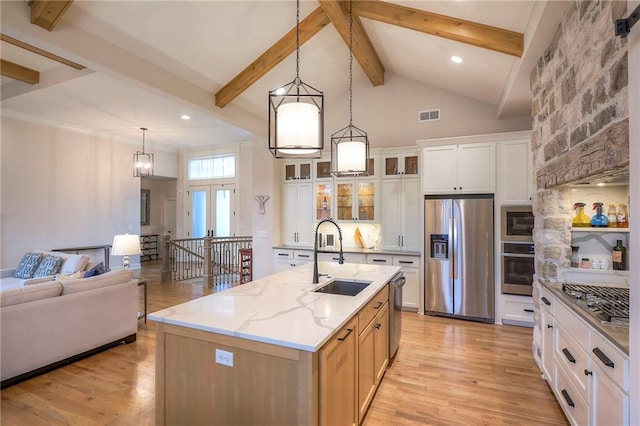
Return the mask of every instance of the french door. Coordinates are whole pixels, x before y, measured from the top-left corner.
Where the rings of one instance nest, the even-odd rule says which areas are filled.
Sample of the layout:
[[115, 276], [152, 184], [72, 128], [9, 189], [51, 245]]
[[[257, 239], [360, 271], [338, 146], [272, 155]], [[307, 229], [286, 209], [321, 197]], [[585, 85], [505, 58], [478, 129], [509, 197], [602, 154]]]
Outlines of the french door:
[[190, 204], [191, 208], [189, 214], [189, 218], [191, 222], [191, 238], [201, 238], [205, 236], [224, 237], [232, 236], [236, 234], [235, 213], [235, 186], [232, 184], [220, 184], [216, 185], [189, 186]]

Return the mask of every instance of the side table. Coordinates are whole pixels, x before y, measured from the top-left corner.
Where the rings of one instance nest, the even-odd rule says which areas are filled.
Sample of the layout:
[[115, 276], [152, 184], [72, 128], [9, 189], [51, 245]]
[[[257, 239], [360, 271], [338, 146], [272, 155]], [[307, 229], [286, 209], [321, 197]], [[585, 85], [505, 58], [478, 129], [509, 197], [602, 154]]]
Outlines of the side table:
[[144, 312], [138, 312], [137, 314], [137, 318], [138, 320], [144, 317], [144, 321], [146, 325], [147, 319], [147, 279], [142, 277], [138, 277], [138, 287], [143, 285], [144, 297]]

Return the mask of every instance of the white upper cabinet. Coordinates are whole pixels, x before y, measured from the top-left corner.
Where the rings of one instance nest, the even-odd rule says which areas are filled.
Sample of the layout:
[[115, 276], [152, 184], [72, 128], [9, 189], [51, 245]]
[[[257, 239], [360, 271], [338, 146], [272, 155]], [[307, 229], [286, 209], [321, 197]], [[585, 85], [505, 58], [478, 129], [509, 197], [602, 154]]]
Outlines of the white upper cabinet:
[[403, 249], [419, 251], [421, 246], [420, 235], [420, 223], [422, 212], [420, 185], [419, 178], [406, 179], [383, 180], [381, 196], [381, 219], [382, 247], [386, 249]]
[[489, 142], [427, 147], [423, 148], [423, 192], [427, 194], [472, 193], [494, 193], [496, 186], [496, 176], [495, 143]]
[[283, 172], [283, 181], [288, 182], [303, 180], [310, 181], [312, 176], [311, 177], [312, 165], [312, 160], [304, 160], [302, 161], [295, 161], [287, 162], [283, 164], [284, 169]]
[[530, 138], [517, 140], [501, 142], [498, 149], [499, 167], [498, 188], [499, 198], [502, 204], [531, 204], [533, 191], [533, 174], [532, 155], [530, 147]]
[[382, 178], [417, 177], [420, 175], [419, 152], [415, 150], [410, 150], [409, 152], [399, 153], [390, 153], [382, 155], [383, 171]]
[[283, 185], [282, 205], [282, 231], [281, 240], [285, 245], [300, 246], [309, 246], [313, 245], [313, 211], [314, 207], [313, 186], [311, 182], [302, 182], [298, 183], [289, 183]]

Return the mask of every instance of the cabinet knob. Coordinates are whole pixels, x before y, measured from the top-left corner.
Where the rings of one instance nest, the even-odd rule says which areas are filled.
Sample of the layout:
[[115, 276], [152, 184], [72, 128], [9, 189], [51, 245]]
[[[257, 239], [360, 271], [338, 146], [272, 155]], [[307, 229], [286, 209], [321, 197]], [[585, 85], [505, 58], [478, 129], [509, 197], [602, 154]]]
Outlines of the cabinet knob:
[[586, 376], [591, 375], [593, 375], [592, 371], [590, 371], [586, 369], [584, 369], [584, 373]]

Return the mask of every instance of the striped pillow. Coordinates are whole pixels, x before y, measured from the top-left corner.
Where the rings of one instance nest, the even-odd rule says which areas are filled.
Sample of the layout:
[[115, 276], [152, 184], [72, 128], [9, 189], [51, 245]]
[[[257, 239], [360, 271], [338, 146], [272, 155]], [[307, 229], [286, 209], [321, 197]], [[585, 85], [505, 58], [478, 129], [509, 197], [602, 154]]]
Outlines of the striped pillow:
[[42, 260], [33, 275], [33, 278], [36, 278], [50, 276], [57, 274], [59, 272], [63, 262], [63, 260], [61, 257], [46, 255]]
[[32, 278], [34, 273], [38, 267], [44, 255], [40, 253], [31, 252], [24, 255], [15, 271], [14, 276], [16, 278], [27, 279]]

